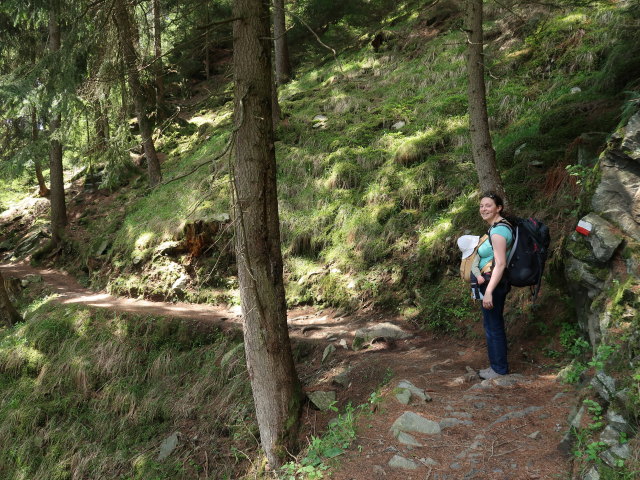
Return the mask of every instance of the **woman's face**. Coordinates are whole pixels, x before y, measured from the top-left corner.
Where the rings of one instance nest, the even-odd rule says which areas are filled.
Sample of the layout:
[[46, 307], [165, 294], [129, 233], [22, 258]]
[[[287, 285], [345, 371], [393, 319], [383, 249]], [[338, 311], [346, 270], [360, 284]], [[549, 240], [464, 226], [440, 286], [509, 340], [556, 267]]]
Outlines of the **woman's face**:
[[488, 197], [481, 198], [479, 211], [481, 216], [484, 221], [490, 221], [500, 214], [502, 207], [497, 205], [493, 199]]

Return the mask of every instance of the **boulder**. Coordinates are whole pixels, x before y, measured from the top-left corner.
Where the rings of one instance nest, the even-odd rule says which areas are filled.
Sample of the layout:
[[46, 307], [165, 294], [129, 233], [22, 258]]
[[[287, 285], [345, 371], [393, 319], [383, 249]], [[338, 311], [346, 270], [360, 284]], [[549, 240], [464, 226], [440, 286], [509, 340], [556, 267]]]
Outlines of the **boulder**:
[[601, 180], [592, 199], [592, 207], [604, 217], [620, 226], [624, 232], [640, 242], [640, 112], [637, 112], [630, 120], [622, 131], [612, 136], [609, 148], [602, 154], [600, 164]]
[[631, 118], [625, 128], [625, 134], [622, 141], [621, 148], [624, 153], [630, 158], [634, 160], [640, 160], [640, 111], [633, 116]]
[[611, 258], [618, 247], [623, 241], [623, 237], [612, 224], [594, 213], [589, 213], [581, 219], [592, 224], [593, 228], [589, 236], [585, 237], [591, 248], [593, 254], [596, 260], [602, 263], [608, 262]]
[[328, 411], [335, 404], [337, 396], [335, 391], [315, 391], [313, 392], [308, 392], [307, 396], [310, 400], [319, 410], [324, 411]]

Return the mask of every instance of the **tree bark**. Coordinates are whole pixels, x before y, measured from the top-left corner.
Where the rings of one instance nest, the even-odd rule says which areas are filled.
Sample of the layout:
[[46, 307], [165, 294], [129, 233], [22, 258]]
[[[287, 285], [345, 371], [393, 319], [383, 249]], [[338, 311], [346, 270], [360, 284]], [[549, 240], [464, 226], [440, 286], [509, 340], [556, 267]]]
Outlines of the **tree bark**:
[[[45, 197], [49, 196], [50, 192], [43, 175], [41, 160], [37, 154], [34, 158], [34, 162], [35, 172], [39, 187], [39, 191], [38, 195], [41, 197]], [[31, 111], [31, 117], [32, 139], [35, 143], [39, 137], [38, 132], [37, 113], [35, 107]]]
[[154, 51], [155, 55], [154, 64], [155, 79], [156, 99], [156, 113], [158, 118], [162, 118], [164, 106], [164, 82], [163, 71], [162, 48], [161, 33], [162, 35], [161, 16], [161, 9], [160, 0], [153, 0], [153, 14], [154, 36]]
[[[51, 218], [52, 240], [54, 245], [58, 245], [61, 241], [64, 235], [64, 230], [67, 224], [67, 220], [62, 159], [63, 155], [61, 142], [56, 136], [61, 125], [61, 113], [54, 113], [50, 123], [50, 136], [51, 134], [49, 159], [50, 163], [50, 179], [51, 191], [50, 195], [51, 209]], [[54, 0], [51, 5], [49, 20], [49, 48], [51, 52], [56, 52], [60, 50], [61, 42], [60, 29], [57, 14], [57, 5]]]
[[291, 79], [291, 69], [290, 60], [286, 35], [286, 24], [284, 4], [284, 0], [273, 0], [273, 20], [275, 61], [276, 81], [278, 86], [286, 84]]
[[276, 165], [271, 115], [272, 81], [270, 51], [269, 0], [235, 0], [233, 17], [242, 18], [234, 23], [234, 105], [236, 130], [236, 151], [234, 173], [234, 194], [233, 210], [241, 301], [244, 320], [245, 353], [251, 382], [262, 446], [272, 468], [279, 467], [287, 456], [287, 451], [295, 450], [302, 400], [301, 386], [294, 365], [286, 320], [286, 307], [282, 274], [283, 268], [281, 251], [276, 181]]
[[479, 180], [481, 191], [486, 192], [491, 191], [497, 193], [506, 201], [503, 185], [497, 169], [496, 160], [489, 129], [484, 76], [483, 31], [482, 25], [483, 19], [483, 0], [467, 0], [467, 9], [465, 22], [468, 35], [467, 62], [468, 74], [468, 93], [469, 117], [472, 152]]
[[138, 36], [137, 28], [125, 0], [115, 0], [113, 11], [114, 20], [118, 31], [120, 45], [127, 71], [129, 86], [132, 92], [138, 122], [148, 169], [149, 183], [153, 187], [162, 181], [161, 170], [152, 135], [152, 123], [147, 111], [147, 101], [144, 89], [140, 80], [138, 58], [136, 47]]
[[4, 279], [0, 271], [0, 305], [7, 316], [8, 322], [10, 326], [17, 322], [22, 321], [22, 317], [17, 311], [11, 302], [7, 291], [5, 285]]

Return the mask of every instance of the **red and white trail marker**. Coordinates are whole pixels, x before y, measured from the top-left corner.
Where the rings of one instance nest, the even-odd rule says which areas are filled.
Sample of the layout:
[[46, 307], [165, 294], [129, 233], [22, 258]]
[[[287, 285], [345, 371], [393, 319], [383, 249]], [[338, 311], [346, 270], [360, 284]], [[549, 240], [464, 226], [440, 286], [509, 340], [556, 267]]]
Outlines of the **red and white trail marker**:
[[589, 222], [583, 221], [585, 220], [580, 220], [575, 230], [579, 233], [586, 236], [590, 235], [591, 231], [592, 231], [593, 225]]

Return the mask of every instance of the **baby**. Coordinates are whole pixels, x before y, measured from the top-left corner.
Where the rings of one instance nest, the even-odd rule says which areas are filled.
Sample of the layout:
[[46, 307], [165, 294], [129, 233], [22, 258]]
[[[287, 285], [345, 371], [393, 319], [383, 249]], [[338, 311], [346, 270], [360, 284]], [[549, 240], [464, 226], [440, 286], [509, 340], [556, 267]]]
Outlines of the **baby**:
[[472, 263], [471, 269], [471, 273], [475, 276], [477, 284], [481, 285], [486, 281], [483, 276], [479, 268], [480, 256], [476, 255]]

